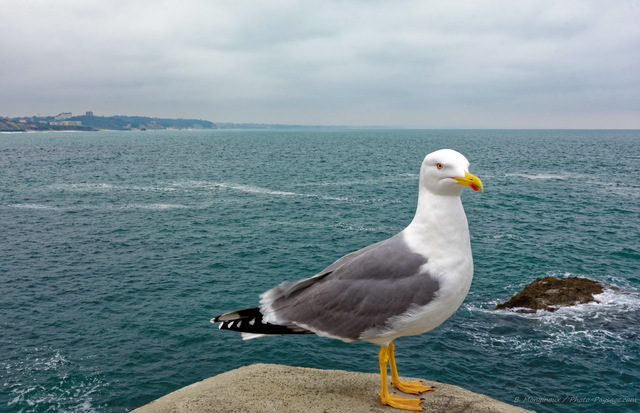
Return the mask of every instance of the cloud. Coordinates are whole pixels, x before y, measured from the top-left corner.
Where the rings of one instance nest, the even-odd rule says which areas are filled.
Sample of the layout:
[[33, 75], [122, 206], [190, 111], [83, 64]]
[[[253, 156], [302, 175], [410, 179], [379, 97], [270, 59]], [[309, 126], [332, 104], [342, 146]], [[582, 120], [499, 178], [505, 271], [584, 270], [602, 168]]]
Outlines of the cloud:
[[4, 16], [11, 16], [0, 28], [0, 114], [17, 115], [93, 110], [98, 114], [141, 114], [154, 116], [197, 117], [218, 121], [368, 125], [375, 124], [427, 127], [640, 127], [637, 114], [640, 107], [640, 56], [640, 8], [635, 1], [448, 1], [203, 1], [44, 1], [5, 0], [0, 7]]

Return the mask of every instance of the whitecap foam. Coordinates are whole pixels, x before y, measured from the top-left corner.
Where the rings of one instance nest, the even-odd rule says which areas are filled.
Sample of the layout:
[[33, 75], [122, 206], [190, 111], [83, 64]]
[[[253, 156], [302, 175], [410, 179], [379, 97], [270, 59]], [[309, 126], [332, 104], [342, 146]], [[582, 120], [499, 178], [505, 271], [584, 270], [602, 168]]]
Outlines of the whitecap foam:
[[56, 350], [51, 358], [46, 358], [42, 361], [42, 365], [44, 370], [50, 370], [59, 368], [64, 365], [68, 363], [68, 361], [60, 352]]
[[363, 179], [341, 180], [334, 180], [302, 183], [295, 184], [299, 187], [322, 186], [357, 186], [364, 185], [377, 186], [385, 182], [411, 181], [419, 179], [419, 174], [413, 173], [402, 173], [400, 174], [381, 177], [374, 179]]
[[476, 235], [477, 239], [493, 239], [497, 240], [501, 239], [512, 240], [519, 240], [522, 238], [518, 235], [509, 233], [503, 233], [499, 234], [486, 234]]
[[305, 195], [293, 192], [276, 190], [257, 186], [243, 184], [222, 182], [196, 181], [184, 181], [180, 182], [171, 183], [169, 188], [176, 189], [202, 189], [206, 190], [223, 189], [228, 189], [248, 193], [284, 196], [303, 196]]
[[230, 184], [222, 183], [217, 185], [220, 187], [226, 188], [243, 192], [250, 193], [270, 195], [292, 197], [313, 198], [317, 198], [325, 200], [349, 202], [353, 199], [346, 197], [336, 197], [327, 195], [309, 194], [286, 191], [275, 190], [256, 186], [237, 184]]
[[59, 350], [44, 348], [22, 348], [23, 355], [19, 358], [8, 358], [0, 364], [7, 381], [4, 385], [4, 389], [11, 398], [6, 405], [17, 411], [37, 411], [47, 409], [57, 411], [80, 412], [95, 412], [99, 411], [93, 405], [92, 395], [105, 386], [100, 374], [96, 372], [87, 371], [65, 357]]
[[605, 321], [609, 319], [621, 316], [627, 313], [640, 311], [640, 294], [633, 292], [628, 292], [615, 288], [607, 288], [600, 294], [594, 295], [595, 302], [574, 305], [560, 308], [554, 312], [542, 311], [535, 313], [527, 314], [532, 318], [551, 323], [565, 322], [580, 323], [585, 323], [589, 324], [588, 320], [596, 320]]
[[175, 191], [176, 188], [169, 186], [155, 186], [133, 185], [118, 185], [107, 183], [62, 183], [60, 184], [54, 184], [49, 186], [49, 188], [59, 191], [83, 192], [92, 193], [99, 193], [115, 191], [129, 191], [152, 192], [160, 192]]
[[8, 206], [12, 208], [26, 209], [39, 210], [60, 210], [61, 208], [53, 206], [41, 204], [33, 203], [25, 203], [23, 204], [19, 203], [17, 204], [9, 204]]
[[159, 210], [185, 209], [188, 209], [189, 207], [185, 205], [179, 204], [164, 204], [161, 203], [157, 204], [139, 204], [135, 206], [138, 207], [142, 209]]
[[398, 228], [390, 228], [386, 226], [367, 226], [354, 224], [350, 223], [341, 222], [337, 222], [330, 226], [334, 228], [345, 231], [356, 232], [374, 232], [387, 233], [398, 232]]
[[481, 329], [470, 326], [468, 333], [479, 343], [491, 347], [507, 345], [511, 349], [528, 353], [532, 351], [551, 353], [561, 348], [594, 348], [607, 349], [623, 357], [628, 357], [627, 348], [632, 337], [640, 333], [637, 328], [629, 328], [637, 325], [636, 320], [640, 312], [640, 294], [634, 291], [625, 291], [616, 287], [605, 288], [603, 293], [595, 295], [596, 302], [563, 307], [553, 312], [540, 310], [534, 313], [518, 313], [514, 309], [500, 310], [493, 310], [499, 300], [477, 305], [470, 304], [465, 306], [468, 311], [484, 313], [483, 324], [487, 321], [486, 317], [495, 318], [494, 327], [487, 329], [485, 323]]
[[119, 207], [111, 208], [113, 209], [117, 209], [130, 210], [134, 209], [155, 210], [166, 210], [183, 209], [187, 209], [191, 207], [185, 205], [179, 204], [172, 204], [154, 203], [152, 204], [127, 204]]
[[220, 187], [248, 193], [264, 194], [268, 195], [287, 196], [304, 196], [306, 195], [293, 192], [274, 190], [266, 188], [248, 185], [241, 184], [221, 183], [220, 183], [214, 185]]
[[[515, 309], [492, 310], [502, 300], [494, 300], [480, 306], [468, 305], [469, 311], [476, 311], [505, 314], [551, 322], [573, 319], [578, 321], [582, 321], [589, 318], [593, 319], [600, 314], [604, 315], [608, 314], [624, 313], [632, 311], [640, 311], [640, 293], [633, 291], [627, 291], [615, 286], [607, 286], [602, 293], [594, 295], [594, 302], [573, 305], [559, 308], [553, 312], [542, 310], [532, 313], [520, 312]], [[564, 277], [576, 276], [570, 273], [565, 273]]]
[[351, 202], [360, 202], [362, 201], [357, 201], [352, 198], [346, 197], [338, 197], [323, 195], [306, 195], [309, 197], [315, 197], [320, 199], [332, 201]]
[[130, 186], [125, 186], [119, 187], [123, 190], [133, 191], [150, 192], [169, 192], [174, 191], [177, 189], [176, 188], [164, 186], [139, 186], [134, 185]]
[[258, 186], [234, 183], [222, 182], [192, 181], [185, 181], [171, 184], [174, 188], [189, 189], [195, 189], [214, 190], [219, 189], [236, 191], [245, 193], [272, 196], [311, 198], [317, 198], [327, 200], [348, 202], [353, 200], [346, 197], [337, 197], [326, 195], [309, 194], [296, 192], [273, 189]]
[[532, 174], [518, 173], [511, 173], [504, 176], [519, 177], [534, 180], [564, 180], [573, 178], [574, 177], [570, 174], [544, 173]]
[[[208, 191], [221, 189], [241, 192], [251, 194], [288, 197], [315, 198], [331, 201], [348, 202], [360, 202], [352, 198], [319, 194], [312, 194], [281, 190], [245, 184], [224, 182], [194, 181], [181, 181], [164, 185], [154, 186], [116, 185], [105, 183], [91, 183], [57, 184], [51, 185], [50, 188], [61, 191], [88, 192], [131, 191], [138, 191], [143, 192], [147, 191], [160, 192], [202, 190]], [[162, 209], [162, 207], [156, 208], [152, 206], [146, 209]], [[174, 205], [164, 209], [168, 209], [179, 207]], [[137, 208], [144, 208], [144, 206], [137, 206]]]
[[113, 190], [118, 188], [116, 186], [111, 184], [105, 183], [60, 183], [58, 184], [49, 185], [51, 189], [62, 191], [91, 192], [104, 192]]

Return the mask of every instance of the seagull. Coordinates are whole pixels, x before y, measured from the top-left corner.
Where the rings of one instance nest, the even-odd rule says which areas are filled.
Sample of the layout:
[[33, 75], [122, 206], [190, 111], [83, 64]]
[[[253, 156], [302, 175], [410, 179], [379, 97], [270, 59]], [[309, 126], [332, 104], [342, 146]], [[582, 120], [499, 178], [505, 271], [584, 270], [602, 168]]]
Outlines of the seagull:
[[394, 236], [346, 255], [312, 277], [293, 282], [285, 282], [261, 294], [260, 306], [225, 313], [213, 318], [210, 322], [219, 323], [219, 328], [241, 332], [244, 339], [283, 334], [314, 334], [347, 342], [364, 341], [379, 345], [380, 391], [379, 396], [381, 404], [404, 410], [422, 411], [420, 404], [423, 400], [400, 396], [388, 391], [388, 368], [390, 369], [392, 386], [406, 394], [419, 394], [436, 389], [417, 381], [402, 381], [399, 376], [394, 354], [395, 348], [393, 342], [396, 338], [421, 334], [436, 328], [456, 312], [464, 300], [470, 288], [473, 275], [473, 263], [468, 224], [461, 200], [464, 186], [483, 193], [483, 182], [469, 172], [469, 161], [460, 153], [450, 149], [441, 149], [427, 155], [421, 165], [417, 208], [414, 218], [406, 228]]

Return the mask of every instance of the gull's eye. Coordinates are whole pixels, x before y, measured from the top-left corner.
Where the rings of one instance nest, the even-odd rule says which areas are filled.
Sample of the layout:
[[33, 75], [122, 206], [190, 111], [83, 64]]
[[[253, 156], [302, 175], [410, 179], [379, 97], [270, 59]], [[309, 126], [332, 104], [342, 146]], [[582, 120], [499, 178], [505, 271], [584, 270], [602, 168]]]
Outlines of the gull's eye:
[[436, 168], [439, 170], [443, 169], [444, 167], [442, 163], [436, 163]]

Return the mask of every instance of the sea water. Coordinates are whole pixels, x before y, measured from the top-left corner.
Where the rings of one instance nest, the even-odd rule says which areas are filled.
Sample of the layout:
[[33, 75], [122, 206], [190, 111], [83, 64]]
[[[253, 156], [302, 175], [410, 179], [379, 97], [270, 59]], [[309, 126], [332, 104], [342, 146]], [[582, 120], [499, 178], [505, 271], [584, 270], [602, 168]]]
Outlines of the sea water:
[[[236, 333], [218, 330], [208, 319], [225, 311], [257, 305], [259, 293], [279, 283], [310, 277], [343, 255], [397, 233], [409, 223], [415, 211], [419, 168], [424, 155], [439, 148], [452, 148], [464, 153], [485, 185], [485, 194], [464, 191], [463, 199], [470, 226], [476, 271], [471, 291], [461, 309], [442, 326], [427, 334], [396, 340], [400, 374], [450, 383], [538, 412], [634, 412], [640, 410], [640, 294], [640, 131], [341, 130], [183, 131], [0, 134], [0, 412], [126, 412], [178, 388], [237, 367], [260, 362], [377, 373], [377, 347], [366, 343], [351, 344], [313, 336], [281, 336], [243, 342]], [[588, 277], [615, 287], [598, 296], [598, 302], [534, 315], [492, 310], [538, 276]]]

